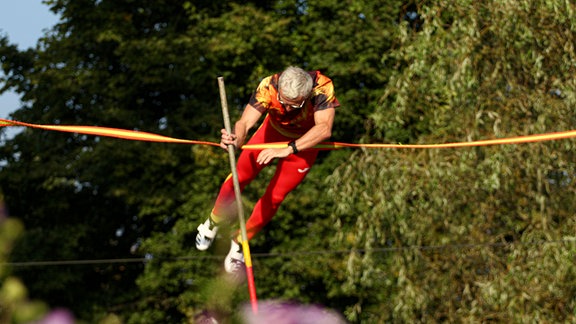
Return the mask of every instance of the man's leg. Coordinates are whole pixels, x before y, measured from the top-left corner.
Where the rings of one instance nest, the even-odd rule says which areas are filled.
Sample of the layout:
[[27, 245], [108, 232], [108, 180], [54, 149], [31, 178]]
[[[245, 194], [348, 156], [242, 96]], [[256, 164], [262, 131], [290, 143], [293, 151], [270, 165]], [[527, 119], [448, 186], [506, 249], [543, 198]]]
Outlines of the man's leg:
[[[301, 152], [296, 155], [291, 155], [278, 161], [277, 169], [263, 196], [259, 200], [256, 204], [254, 209], [246, 224], [247, 235], [249, 241], [258, 232], [270, 221], [277, 211], [280, 205], [289, 192], [296, 188], [302, 181], [315, 161], [318, 151], [314, 150]], [[242, 242], [242, 236], [238, 233], [236, 239], [232, 240], [230, 250], [224, 261], [225, 270], [229, 273], [236, 274], [242, 269], [244, 269], [244, 258], [242, 248], [238, 242]]]
[[[236, 213], [237, 207], [235, 203], [235, 194], [232, 175], [229, 175], [221, 187], [220, 191], [210, 215], [207, 220], [198, 226], [198, 233], [196, 237], [196, 248], [200, 250], [205, 250], [209, 248], [214, 240], [219, 229], [219, 223], [232, 220]], [[255, 161], [259, 151], [243, 151], [238, 159], [237, 168], [239, 182], [241, 190], [257, 176], [264, 166], [258, 165]]]
[[[235, 203], [236, 199], [232, 175], [230, 174], [221, 187], [213, 208], [210, 215], [205, 222], [198, 226], [198, 233], [196, 236], [196, 248], [200, 250], [205, 250], [209, 248], [214, 240], [219, 229], [218, 224], [224, 221], [231, 221], [236, 214], [237, 208]], [[252, 181], [265, 166], [256, 163], [256, 159], [261, 150], [246, 150], [241, 152], [236, 165], [239, 181], [241, 191]], [[261, 127], [252, 137], [248, 143], [251, 144], [264, 143], [266, 139], [266, 134], [265, 127]]]
[[256, 204], [254, 209], [246, 224], [248, 239], [250, 239], [266, 225], [270, 221], [289, 192], [295, 189], [303, 180], [310, 170], [318, 154], [318, 150], [312, 150], [290, 155], [288, 157], [279, 160], [276, 171], [264, 194]]
[[[215, 222], [228, 221], [232, 217], [236, 215], [237, 206], [235, 206], [236, 197], [235, 196], [232, 174], [230, 174], [222, 185], [212, 211], [212, 217]], [[237, 172], [241, 192], [254, 179], [265, 166], [256, 163], [256, 158], [260, 151], [254, 150], [248, 150], [241, 153], [237, 163]]]

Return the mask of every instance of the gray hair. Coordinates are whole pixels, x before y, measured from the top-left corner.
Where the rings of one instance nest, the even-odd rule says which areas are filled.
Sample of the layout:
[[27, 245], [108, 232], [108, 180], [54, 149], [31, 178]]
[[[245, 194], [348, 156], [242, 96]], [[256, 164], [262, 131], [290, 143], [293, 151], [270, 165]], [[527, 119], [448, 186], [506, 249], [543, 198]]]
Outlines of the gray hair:
[[298, 67], [290, 66], [283, 71], [279, 78], [278, 85], [279, 88], [282, 92], [282, 96], [289, 100], [291, 100], [303, 97], [306, 98], [310, 95], [313, 86], [313, 82], [312, 78], [309, 73]]

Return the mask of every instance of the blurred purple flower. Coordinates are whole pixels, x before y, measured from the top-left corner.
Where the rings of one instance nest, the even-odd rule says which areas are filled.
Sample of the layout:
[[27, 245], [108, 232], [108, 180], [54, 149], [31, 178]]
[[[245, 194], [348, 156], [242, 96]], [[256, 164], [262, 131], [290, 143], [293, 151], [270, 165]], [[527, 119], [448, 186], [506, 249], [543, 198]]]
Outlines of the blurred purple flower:
[[37, 324], [74, 324], [75, 320], [72, 314], [68, 310], [62, 309], [55, 309], [46, 315], [43, 319], [36, 323]]
[[266, 301], [258, 303], [258, 311], [255, 315], [250, 305], [245, 306], [243, 310], [243, 318], [246, 324], [266, 324], [270, 323], [279, 324], [343, 324], [347, 323], [342, 316], [334, 311], [319, 306], [311, 305], [301, 305], [296, 303], [275, 301]]

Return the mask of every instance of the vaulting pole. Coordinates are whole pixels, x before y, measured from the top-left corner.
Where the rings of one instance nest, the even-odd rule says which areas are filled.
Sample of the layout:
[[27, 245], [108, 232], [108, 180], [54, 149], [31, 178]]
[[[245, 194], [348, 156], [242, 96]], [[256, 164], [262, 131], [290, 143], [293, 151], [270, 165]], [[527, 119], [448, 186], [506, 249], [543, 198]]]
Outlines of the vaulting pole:
[[[241, 193], [236, 166], [235, 149], [234, 145], [228, 145], [227, 147], [229, 155], [230, 164], [232, 172], [234, 189], [238, 211], [238, 217], [241, 231], [242, 245], [245, 262], [247, 280], [252, 308], [255, 314], [258, 309], [257, 302], [256, 289], [252, 267], [252, 263], [246, 229], [244, 213], [242, 204]], [[223, 77], [218, 77], [219, 89], [225, 128], [228, 133], [232, 133], [230, 120]]]

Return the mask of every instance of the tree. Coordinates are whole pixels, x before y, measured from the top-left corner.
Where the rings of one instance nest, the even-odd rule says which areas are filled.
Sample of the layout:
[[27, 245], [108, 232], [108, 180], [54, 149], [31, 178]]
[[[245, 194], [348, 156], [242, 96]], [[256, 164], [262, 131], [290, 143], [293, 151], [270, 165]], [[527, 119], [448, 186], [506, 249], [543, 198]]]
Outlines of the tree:
[[[369, 322], [392, 321], [507, 321], [520, 322], [535, 319], [552, 322], [573, 320], [575, 274], [570, 259], [575, 247], [570, 238], [574, 220], [572, 213], [574, 188], [573, 139], [556, 142], [446, 150], [359, 151], [352, 155], [348, 163], [337, 170], [331, 180], [337, 208], [332, 218], [342, 234], [334, 239], [334, 247], [347, 246], [351, 251], [345, 261], [349, 266], [339, 275], [348, 279], [340, 294], [358, 297], [357, 304], [347, 310], [347, 317]], [[377, 134], [390, 142], [411, 143], [458, 142], [570, 130], [573, 126], [571, 109], [574, 105], [574, 49], [571, 44], [575, 34], [573, 4], [547, 1], [525, 1], [480, 3], [465, 1], [445, 1], [440, 3], [424, 3], [420, 8], [424, 23], [421, 31], [416, 32], [403, 23], [396, 31], [397, 47], [385, 55], [385, 62], [396, 70], [386, 87], [381, 105], [372, 116]]]
[[[61, 15], [62, 20], [35, 51], [17, 53], [12, 46], [4, 43], [2, 59], [8, 76], [7, 85], [24, 94], [23, 99], [31, 103], [13, 114], [14, 119], [50, 124], [86, 124], [144, 130], [177, 137], [198, 138], [212, 132], [211, 121], [219, 115], [213, 109], [217, 92], [204, 87], [213, 77], [204, 73], [201, 64], [191, 64], [201, 58], [201, 52], [188, 28], [189, 22], [182, 5], [160, 3], [135, 5], [130, 2], [54, 1], [49, 4]], [[24, 220], [28, 230], [12, 255], [14, 261], [134, 258], [132, 252], [138, 243], [153, 232], [171, 228], [176, 217], [172, 209], [185, 201], [187, 186], [194, 178], [194, 165], [190, 163], [193, 152], [186, 146], [154, 145], [79, 135], [68, 135], [27, 130], [3, 145], [2, 185], [12, 214]], [[96, 318], [102, 311], [130, 308], [130, 303], [140, 297], [134, 280], [142, 271], [144, 264], [114, 264], [52, 267], [40, 272], [25, 268], [16, 270], [28, 282], [31, 293], [55, 306], [70, 306], [81, 318]]]
[[[337, 141], [421, 143], [474, 140], [571, 129], [574, 100], [573, 4], [542, 1], [474, 3], [470, 1], [409, 2], [265, 1], [238, 2], [188, 1], [80, 1], [54, 0], [46, 3], [63, 18], [35, 49], [20, 52], [5, 39], [0, 40], [0, 59], [6, 76], [2, 89], [13, 88], [27, 101], [12, 117], [17, 120], [48, 124], [96, 125], [146, 131], [174, 137], [217, 141], [222, 123], [216, 77], [224, 76], [233, 120], [237, 117], [261, 78], [292, 64], [319, 70], [333, 78], [340, 103], [334, 137]], [[259, 297], [321, 304], [339, 310], [352, 322], [406, 321], [517, 320], [539, 317], [546, 321], [569, 321], [573, 318], [574, 273], [569, 264], [575, 248], [566, 240], [573, 222], [572, 140], [527, 145], [450, 150], [344, 151], [323, 152], [315, 170], [287, 200], [269, 227], [252, 241]], [[12, 215], [21, 218], [27, 230], [10, 257], [15, 261], [134, 259], [140, 262], [88, 264], [14, 269], [29, 287], [31, 295], [55, 306], [69, 306], [81, 320], [95, 322], [113, 312], [128, 323], [185, 322], [209, 308], [231, 318], [247, 299], [245, 286], [236, 287], [218, 279], [227, 239], [217, 241], [214, 251], [200, 254], [192, 247], [197, 224], [205, 219], [227, 170], [225, 152], [211, 147], [136, 142], [28, 129], [0, 146], [0, 182]], [[272, 170], [266, 170], [242, 196], [247, 210], [253, 205]], [[552, 303], [530, 302], [526, 296]]]
[[[378, 62], [383, 48], [387, 47], [386, 34], [379, 30], [396, 23], [389, 11], [376, 4], [360, 4], [350, 13], [343, 5], [332, 2], [301, 4], [282, 1], [271, 8], [249, 4], [231, 6], [229, 11], [220, 16], [207, 19], [202, 23], [212, 55], [206, 57], [210, 66], [222, 66], [231, 104], [243, 106], [249, 94], [257, 85], [261, 77], [277, 71], [290, 63], [320, 69], [335, 79], [338, 97], [343, 105], [339, 111], [335, 137], [341, 140], [359, 139], [364, 133], [363, 118], [377, 97], [377, 89], [382, 87], [382, 76], [375, 74], [370, 62]], [[325, 238], [334, 234], [328, 216], [332, 202], [324, 193], [324, 179], [346, 154], [334, 153], [322, 156], [323, 161], [288, 200], [268, 228], [250, 243], [255, 254], [278, 254], [315, 248], [319, 250], [326, 249], [329, 243]], [[335, 279], [323, 270], [330, 261], [330, 255], [324, 256], [319, 264], [315, 262], [319, 259], [301, 258], [295, 256], [255, 259], [258, 290], [262, 298], [278, 298], [320, 303], [333, 307], [345, 305], [348, 300], [325, 298], [338, 283], [331, 283]], [[161, 260], [140, 279], [141, 287], [153, 291], [164, 286], [163, 297], [179, 301], [179, 312], [186, 314], [196, 313], [207, 307], [214, 307], [226, 313], [247, 299], [241, 286], [236, 293], [245, 298], [232, 298], [230, 304], [223, 306], [208, 294], [197, 294], [216, 273], [228, 245], [214, 248], [219, 259], [202, 264], [192, 263], [188, 266]], [[186, 216], [179, 219], [168, 235], [163, 231], [145, 241], [145, 246], [156, 254], [189, 255], [196, 261], [199, 256], [190, 245], [177, 241], [182, 232], [190, 233], [187, 242], [192, 242], [195, 226], [205, 218], [213, 199], [201, 200], [195, 198], [182, 206], [181, 214]], [[253, 206], [271, 175], [271, 170], [265, 170], [259, 179], [244, 191], [247, 212]], [[352, 36], [364, 47], [340, 53]], [[142, 308], [148, 309], [147, 316], [154, 310], [165, 313], [169, 311], [148, 303]], [[172, 285], [175, 281], [189, 283], [185, 288]], [[345, 70], [346, 63], [358, 65], [354, 69]], [[323, 24], [328, 17], [339, 24]], [[338, 60], [339, 68], [329, 62], [334, 59]], [[211, 184], [212, 191], [216, 194], [216, 188]], [[363, 19], [367, 25], [358, 24]], [[203, 182], [199, 187], [208, 188]], [[371, 41], [379, 46], [371, 47]]]
[[[362, 121], [384, 80], [370, 69], [388, 43], [371, 39], [393, 22], [379, 4], [359, 3], [350, 11], [340, 3], [269, 2], [231, 3], [197, 2], [70, 1], [54, 0], [46, 3], [63, 18], [43, 39], [36, 49], [20, 52], [3, 38], [0, 48], [4, 72], [7, 76], [3, 89], [11, 88], [22, 94], [25, 105], [11, 116], [17, 120], [48, 124], [98, 125], [148, 131], [176, 137], [215, 140], [221, 124], [216, 77], [225, 76], [234, 119], [262, 77], [292, 64], [321, 69], [333, 75], [344, 107], [338, 133], [339, 139], [357, 139], [363, 134]], [[70, 306], [79, 317], [92, 320], [110, 311], [132, 315], [132, 321], [138, 321], [148, 316], [176, 320], [190, 316], [208, 297], [190, 292], [189, 282], [202, 284], [214, 276], [214, 271], [202, 272], [202, 263], [176, 260], [183, 255], [189, 255], [195, 227], [203, 217], [227, 171], [221, 167], [223, 152], [209, 148], [132, 142], [74, 134], [63, 134], [34, 130], [26, 130], [2, 145], [1, 182], [12, 214], [22, 219], [28, 229], [11, 257], [15, 261], [74, 260], [149, 257], [153, 259], [144, 263], [57, 266], [43, 269], [21, 268], [16, 270], [29, 284], [31, 293], [55, 305]], [[325, 233], [326, 212], [330, 202], [324, 199], [322, 179], [331, 171], [319, 167], [320, 172], [301, 190], [321, 199], [317, 203], [303, 196], [294, 198], [303, 206], [326, 206], [317, 209], [317, 214], [308, 214], [297, 208], [288, 208], [276, 228], [271, 228], [275, 239], [255, 241], [256, 250], [269, 251], [276, 243], [286, 243], [285, 250], [307, 234], [301, 227], [311, 226], [320, 233]], [[351, 37], [358, 37], [368, 31], [362, 53], [344, 45]], [[330, 278], [319, 276], [311, 268], [317, 287]], [[323, 24], [322, 19], [338, 16], [339, 24]], [[358, 62], [353, 74], [345, 68], [347, 62]], [[259, 193], [254, 191], [246, 196], [248, 206]], [[278, 236], [278, 229], [288, 229], [287, 233]], [[290, 220], [298, 220], [297, 226], [289, 226]], [[280, 288], [292, 283], [288, 277]], [[336, 157], [327, 166], [339, 163]], [[335, 58], [339, 65], [329, 64]]]

